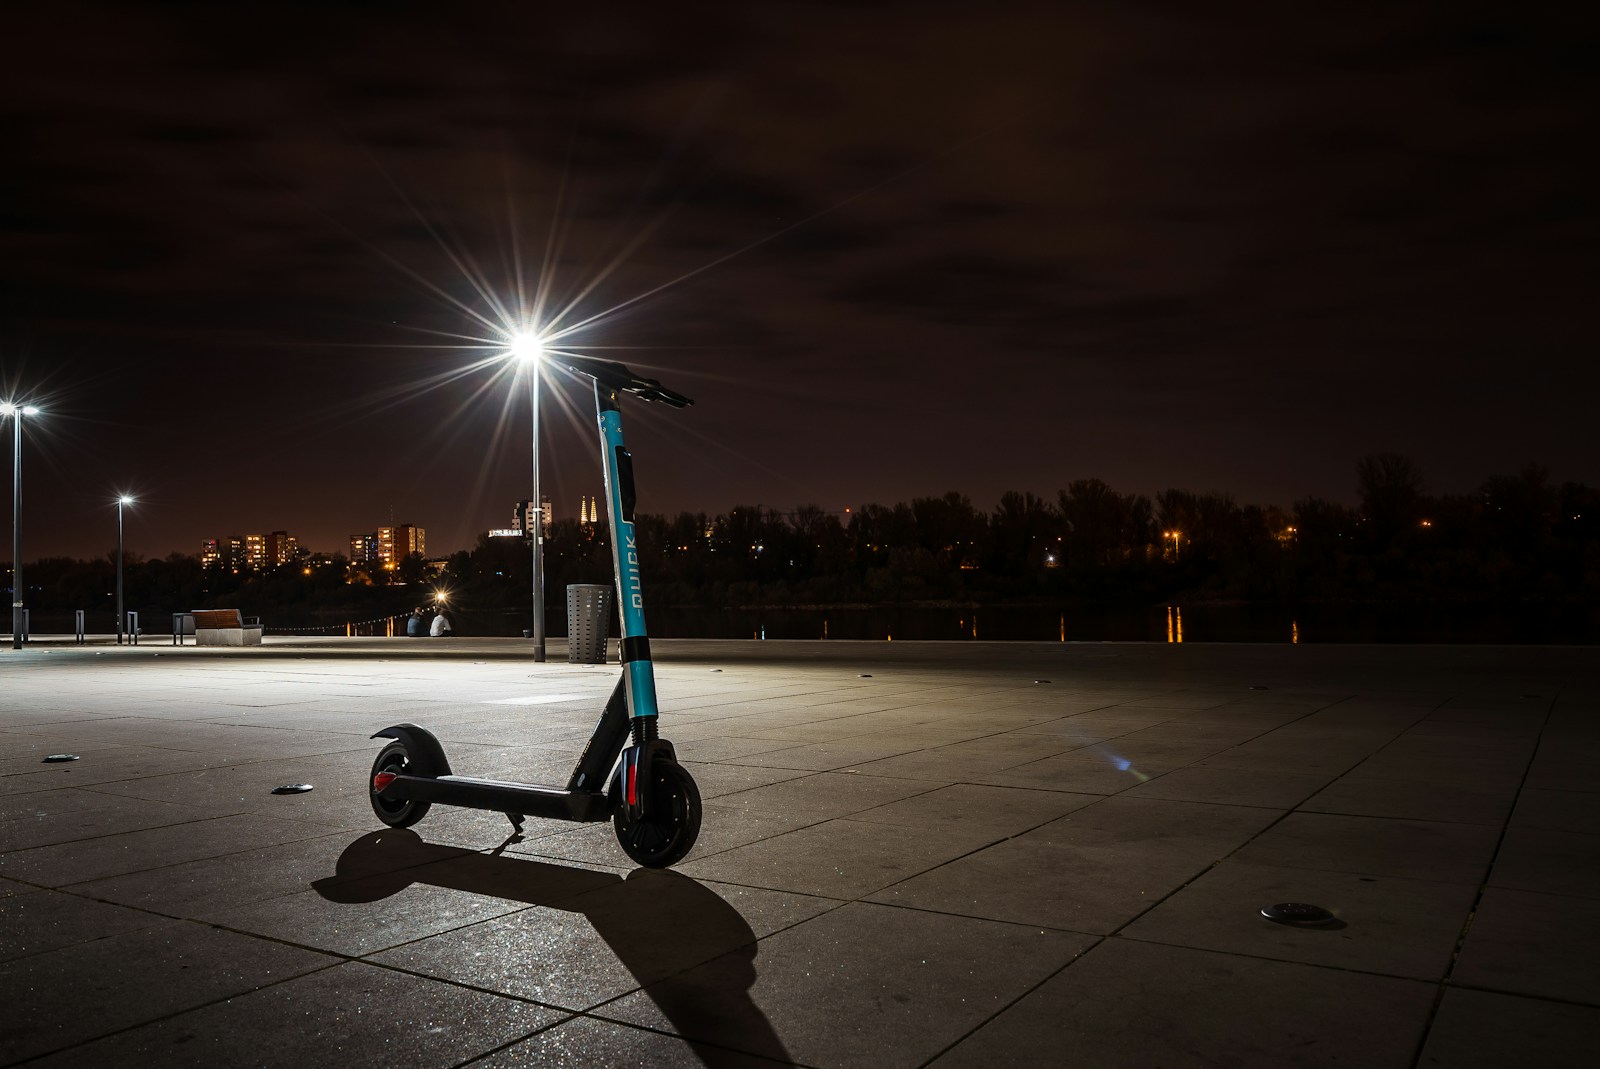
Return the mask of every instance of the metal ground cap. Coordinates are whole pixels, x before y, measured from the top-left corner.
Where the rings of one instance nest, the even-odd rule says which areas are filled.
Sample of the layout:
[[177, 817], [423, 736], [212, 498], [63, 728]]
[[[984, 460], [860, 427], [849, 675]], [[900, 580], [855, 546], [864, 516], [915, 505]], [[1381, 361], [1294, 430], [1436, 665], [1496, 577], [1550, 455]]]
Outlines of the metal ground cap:
[[1307, 903], [1287, 902], [1267, 906], [1260, 909], [1261, 916], [1276, 923], [1302, 927], [1314, 927], [1332, 924], [1336, 919], [1332, 912], [1323, 907]]

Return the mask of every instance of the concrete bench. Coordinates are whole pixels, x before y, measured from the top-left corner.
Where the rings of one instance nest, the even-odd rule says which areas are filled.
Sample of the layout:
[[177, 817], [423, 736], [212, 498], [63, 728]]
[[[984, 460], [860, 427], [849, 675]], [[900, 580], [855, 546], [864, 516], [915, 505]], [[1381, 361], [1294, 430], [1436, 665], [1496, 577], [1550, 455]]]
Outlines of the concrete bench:
[[215, 609], [211, 610], [195, 610], [192, 614], [194, 621], [194, 632], [197, 646], [235, 646], [258, 645], [262, 643], [263, 628], [257, 618], [244, 618], [238, 609]]

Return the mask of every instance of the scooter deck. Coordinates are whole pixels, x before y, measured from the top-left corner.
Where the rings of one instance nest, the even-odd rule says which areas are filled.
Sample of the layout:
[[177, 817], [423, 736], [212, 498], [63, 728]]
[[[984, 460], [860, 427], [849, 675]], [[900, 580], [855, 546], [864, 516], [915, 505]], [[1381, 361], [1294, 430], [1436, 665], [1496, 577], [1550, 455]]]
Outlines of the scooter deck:
[[380, 793], [384, 798], [414, 800], [512, 814], [584, 822], [598, 822], [610, 819], [612, 809], [606, 793], [449, 775], [434, 777], [399, 774]]

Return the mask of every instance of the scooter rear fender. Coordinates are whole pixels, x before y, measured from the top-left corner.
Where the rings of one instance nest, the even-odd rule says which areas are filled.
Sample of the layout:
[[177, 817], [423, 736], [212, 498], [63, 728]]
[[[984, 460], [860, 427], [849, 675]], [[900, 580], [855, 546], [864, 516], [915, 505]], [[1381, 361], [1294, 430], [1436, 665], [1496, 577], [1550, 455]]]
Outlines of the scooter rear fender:
[[374, 738], [389, 738], [403, 743], [412, 758], [412, 775], [436, 777], [452, 775], [449, 762], [438, 739], [429, 731], [414, 724], [404, 723], [386, 728], [369, 737]]

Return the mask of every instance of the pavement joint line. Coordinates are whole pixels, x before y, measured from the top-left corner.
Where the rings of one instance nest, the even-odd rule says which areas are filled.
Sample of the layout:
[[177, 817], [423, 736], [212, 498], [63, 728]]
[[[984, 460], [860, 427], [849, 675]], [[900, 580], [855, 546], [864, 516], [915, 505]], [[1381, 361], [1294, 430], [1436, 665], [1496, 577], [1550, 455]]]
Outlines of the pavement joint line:
[[[1494, 873], [1494, 869], [1504, 845], [1515, 809], [1515, 802], [1502, 821], [1500, 831], [1482, 876], [1478, 882], [1478, 888], [1452, 950], [1445, 973], [1437, 985], [1434, 1000], [1425, 1019], [1423, 1030], [1411, 1062], [1413, 1069], [1419, 1066], [1447, 991], [1453, 987], [1452, 979], [1469, 932], [1480, 908], [1484, 894]], [[1560, 695], [1565, 689], [1565, 684], [1558, 682], [1555, 694], [1548, 700], [1538, 734], [1524, 765], [1523, 772], [1518, 784], [1516, 798], [1520, 798], [1530, 776], [1546, 731]]]
[[[241, 991], [202, 1002], [77, 1041], [8, 1064], [13, 1065], [23, 1065], [46, 1058], [53, 1057], [143, 1028], [170, 1020], [188, 1013], [204, 1009], [328, 970], [347, 963], [343, 960], [335, 960], [328, 964]], [[322, 950], [323, 955], [338, 957]], [[192, 921], [191, 923], [204, 925], [204, 922]]]
[[[216, 813], [191, 819], [179, 820], [166, 824], [158, 824], [143, 828], [123, 829], [72, 839], [9, 850], [0, 848], [0, 857], [11, 855], [20, 855], [36, 850], [52, 849], [58, 847], [92, 842], [96, 840], [148, 831], [156, 831], [242, 816], [251, 816], [256, 815], [246, 810], [240, 810], [234, 812]], [[148, 799], [134, 799], [138, 801], [148, 801]]]
[[[1349, 819], [1357, 819], [1395, 821], [1403, 821], [1411, 823], [1436, 824], [1458, 827], [1468, 827], [1485, 828], [1503, 824], [1502, 820], [1486, 821], [1450, 820], [1442, 818], [1395, 816], [1367, 813], [1350, 813], [1338, 811], [1300, 809], [1303, 801], [1291, 811], [1302, 815], [1315, 816], [1334, 816]], [[1376, 780], [1373, 782], [1394, 782], [1386, 780]]]
[[462, 1069], [507, 1050], [543, 1032], [575, 1019], [579, 1015], [567, 1010], [568, 1015], [557, 1020], [536, 1028], [522, 1036], [513, 1039], [489, 1050], [473, 1055], [464, 1061], [454, 1063], [450, 1069]]
[[[61, 885], [67, 887], [101, 880], [176, 867], [198, 861], [211, 861], [226, 857], [234, 857], [267, 847], [251, 846], [240, 850], [232, 850], [201, 858], [191, 858], [170, 863], [102, 875]], [[154, 831], [189, 824], [203, 823], [209, 820], [227, 819], [233, 817], [253, 817], [261, 814], [245, 811], [233, 813], [182, 822], [178, 825], [166, 825], [148, 829], [139, 829], [111, 834], [133, 834], [147, 830]], [[275, 818], [287, 822], [301, 824], [316, 828], [336, 828], [339, 826], [319, 825], [312, 821], [298, 820], [294, 818]], [[19, 855], [30, 850], [49, 849], [53, 847], [68, 844], [52, 844], [45, 846], [25, 848], [7, 853]], [[319, 833], [273, 845], [283, 845], [308, 839], [321, 837]], [[0, 875], [7, 879], [17, 879], [12, 875], [0, 871]], [[47, 889], [57, 890], [62, 888], [51, 887]], [[0, 858], [7, 855], [0, 853]]]
[[[1438, 978], [1427, 979], [1370, 969], [1365, 969], [1323, 962], [1310, 962], [1230, 949], [1219, 949], [1138, 937], [1117, 932], [1106, 935], [1105, 939], [1118, 939], [1133, 943], [1162, 946], [1204, 954], [1214, 954], [1256, 961], [1324, 970], [1338, 973], [1398, 980], [1430, 986], [1435, 986], [1441, 982]], [[1262, 923], [1268, 924], [1273, 923], [1263, 919]]]
[[1478, 983], [1467, 984], [1444, 981], [1440, 981], [1441, 984], [1446, 984], [1450, 990], [1476, 991], [1568, 1006], [1592, 1010], [1600, 1007], [1600, 1002], [1589, 1002], [1549, 995], [1506, 989]]
[[1082, 950], [1072, 955], [1066, 962], [1003, 1006], [920, 1064], [919, 1068], [931, 1065], [972, 1036], [1061, 974], [1104, 943], [1108, 937], [1103, 935], [1096, 935], [1093, 942]]
[[[581, 1017], [610, 1025], [622, 1027], [679, 1040], [691, 1046], [704, 1046], [771, 1062], [776, 1065], [788, 1066], [794, 1069], [818, 1069], [810, 1064], [794, 1060], [780, 1061], [768, 1055], [704, 1040], [690, 1039], [678, 1033], [632, 1022], [603, 1016], [592, 1011], [601, 1007], [597, 1006], [588, 1011], [574, 1013], [573, 1019]], [[608, 1005], [609, 1001], [600, 1005]]]

